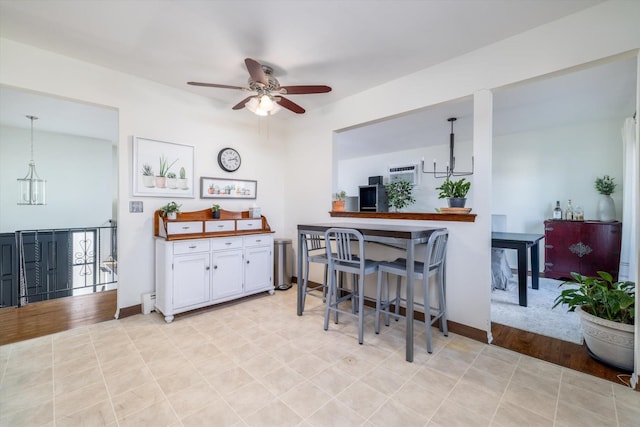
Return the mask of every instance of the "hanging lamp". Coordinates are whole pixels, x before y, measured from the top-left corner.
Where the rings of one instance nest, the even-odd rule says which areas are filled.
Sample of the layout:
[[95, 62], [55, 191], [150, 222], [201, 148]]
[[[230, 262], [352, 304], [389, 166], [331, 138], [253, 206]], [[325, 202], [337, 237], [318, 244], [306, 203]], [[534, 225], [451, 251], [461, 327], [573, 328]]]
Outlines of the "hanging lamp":
[[31, 152], [31, 159], [29, 163], [29, 170], [25, 177], [21, 179], [17, 179], [18, 185], [18, 205], [46, 205], [45, 192], [46, 180], [40, 178], [37, 173], [34, 158], [34, 153], [33, 122], [38, 119], [38, 117], [32, 116], [25, 116], [31, 120]]
[[424, 169], [425, 165], [424, 158], [421, 159], [422, 172], [433, 174], [434, 177], [439, 179], [444, 178], [448, 179], [452, 176], [466, 176], [474, 174], [474, 157], [471, 158], [471, 171], [456, 171], [455, 167], [454, 144], [455, 138], [453, 130], [453, 125], [457, 118], [451, 117], [446, 120], [451, 123], [451, 128], [449, 144], [449, 162], [446, 163], [446, 170], [442, 171], [437, 171], [437, 167], [435, 158], [433, 164], [433, 171], [427, 171]]

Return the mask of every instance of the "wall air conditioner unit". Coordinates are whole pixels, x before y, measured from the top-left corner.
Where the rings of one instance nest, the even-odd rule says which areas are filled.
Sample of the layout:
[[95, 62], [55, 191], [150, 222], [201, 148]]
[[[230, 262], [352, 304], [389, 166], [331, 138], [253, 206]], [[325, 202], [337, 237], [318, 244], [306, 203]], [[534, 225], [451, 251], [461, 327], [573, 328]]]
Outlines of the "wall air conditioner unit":
[[400, 180], [408, 181], [414, 186], [419, 184], [419, 164], [412, 164], [408, 165], [404, 165], [395, 165], [389, 167], [389, 182], [391, 183]]

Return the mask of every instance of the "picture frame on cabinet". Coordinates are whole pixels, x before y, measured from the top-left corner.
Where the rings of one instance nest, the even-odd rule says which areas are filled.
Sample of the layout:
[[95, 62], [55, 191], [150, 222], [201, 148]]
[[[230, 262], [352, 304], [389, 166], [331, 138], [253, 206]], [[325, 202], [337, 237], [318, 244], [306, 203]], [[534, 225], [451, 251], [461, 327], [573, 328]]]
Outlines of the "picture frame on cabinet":
[[133, 136], [132, 196], [164, 197], [179, 198], [195, 198], [194, 168], [195, 150], [194, 146]]
[[205, 177], [200, 177], [200, 198], [205, 199], [211, 198], [230, 199], [256, 199], [257, 195], [257, 180], [230, 179]]

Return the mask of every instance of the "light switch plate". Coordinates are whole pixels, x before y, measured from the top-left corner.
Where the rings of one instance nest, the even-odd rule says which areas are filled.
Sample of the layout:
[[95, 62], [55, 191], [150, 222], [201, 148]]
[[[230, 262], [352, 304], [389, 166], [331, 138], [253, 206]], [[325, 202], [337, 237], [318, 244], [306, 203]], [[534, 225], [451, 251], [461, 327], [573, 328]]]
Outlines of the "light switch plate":
[[142, 213], [143, 211], [143, 202], [141, 201], [130, 201], [129, 204], [129, 209], [130, 213]]

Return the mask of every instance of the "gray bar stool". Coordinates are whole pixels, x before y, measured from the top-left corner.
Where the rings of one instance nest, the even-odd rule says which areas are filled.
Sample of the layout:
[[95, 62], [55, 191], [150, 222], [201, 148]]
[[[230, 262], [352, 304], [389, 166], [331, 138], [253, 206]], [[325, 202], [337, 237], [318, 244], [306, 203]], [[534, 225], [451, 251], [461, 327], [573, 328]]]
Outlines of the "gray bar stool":
[[[446, 309], [445, 294], [446, 283], [445, 272], [446, 249], [448, 240], [448, 230], [438, 230], [431, 234], [427, 243], [424, 262], [417, 261], [414, 263], [415, 279], [422, 281], [424, 300], [424, 304], [414, 302], [414, 306], [424, 307], [426, 330], [426, 337], [427, 351], [432, 354], [431, 327], [436, 321], [440, 320], [440, 329], [446, 337], [448, 335]], [[378, 269], [378, 281], [376, 303], [375, 333], [379, 333], [380, 327], [380, 314], [385, 313], [385, 325], [389, 326], [389, 315], [393, 315], [397, 320], [400, 316], [399, 308], [402, 301], [406, 301], [401, 295], [401, 279], [407, 275], [406, 258], [399, 258], [392, 262], [380, 262]], [[439, 307], [431, 307], [429, 285], [431, 276], [435, 275], [439, 297]], [[397, 275], [396, 290], [396, 295], [393, 299], [389, 299], [389, 274]], [[395, 306], [394, 313], [390, 311], [391, 304]], [[385, 299], [382, 299], [382, 291], [384, 287]], [[386, 273], [386, 281], [383, 282], [383, 273]], [[435, 311], [435, 315], [431, 317], [431, 311]]]

